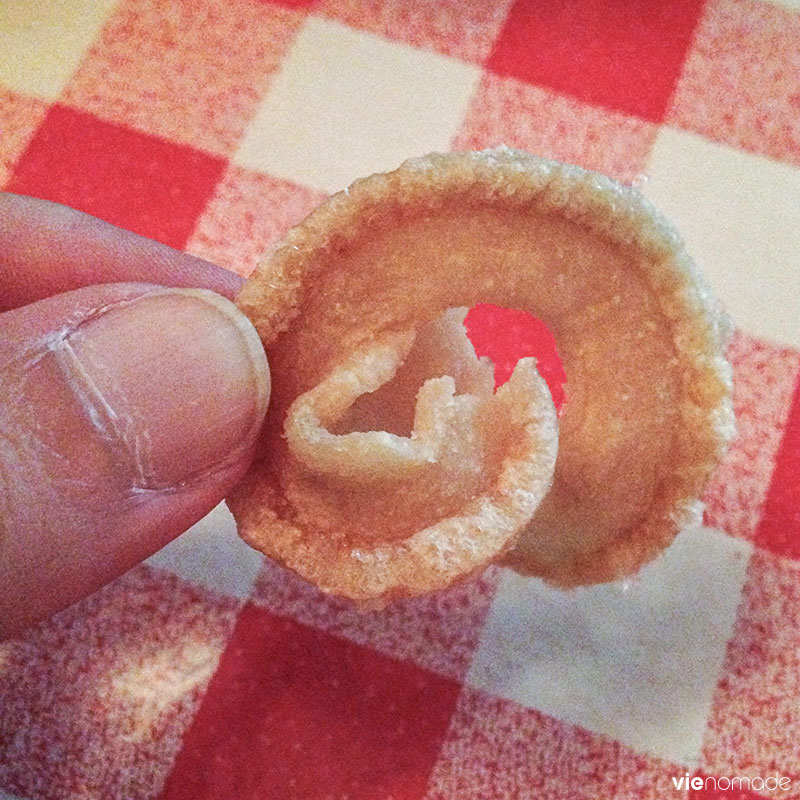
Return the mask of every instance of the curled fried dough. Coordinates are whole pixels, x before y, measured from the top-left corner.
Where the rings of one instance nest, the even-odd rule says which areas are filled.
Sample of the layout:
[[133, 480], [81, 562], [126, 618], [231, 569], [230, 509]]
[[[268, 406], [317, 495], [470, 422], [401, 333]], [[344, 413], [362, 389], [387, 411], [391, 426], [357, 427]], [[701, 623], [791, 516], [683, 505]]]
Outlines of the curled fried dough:
[[[728, 324], [670, 226], [638, 192], [594, 173], [503, 148], [483, 152], [431, 156], [407, 162], [394, 172], [362, 179], [321, 206], [272, 251], [241, 292], [237, 303], [255, 324], [269, 354], [273, 375], [273, 404], [264, 433], [263, 455], [228, 500], [244, 539], [328, 591], [364, 601], [437, 590], [502, 556], [515, 569], [564, 585], [602, 581], [633, 572], [663, 549], [698, 512], [697, 498], [733, 431], [730, 370], [723, 353]], [[526, 310], [544, 321], [555, 336], [565, 366], [569, 397], [558, 425], [548, 391], [530, 359], [521, 360], [509, 382], [493, 395], [490, 366], [476, 358], [462, 327], [464, 308], [481, 302]]]

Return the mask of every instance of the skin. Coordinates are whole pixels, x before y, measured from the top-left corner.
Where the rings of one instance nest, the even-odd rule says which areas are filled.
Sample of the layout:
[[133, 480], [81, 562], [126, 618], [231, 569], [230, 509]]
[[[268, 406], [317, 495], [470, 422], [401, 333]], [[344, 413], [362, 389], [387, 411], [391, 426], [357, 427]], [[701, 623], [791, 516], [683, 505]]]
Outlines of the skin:
[[225, 270], [63, 206], [16, 195], [0, 194], [0, 638], [11, 636], [96, 590], [183, 532], [220, 502], [246, 471], [253, 454], [269, 397], [269, 374], [265, 356], [253, 328], [231, 302], [242, 280]]

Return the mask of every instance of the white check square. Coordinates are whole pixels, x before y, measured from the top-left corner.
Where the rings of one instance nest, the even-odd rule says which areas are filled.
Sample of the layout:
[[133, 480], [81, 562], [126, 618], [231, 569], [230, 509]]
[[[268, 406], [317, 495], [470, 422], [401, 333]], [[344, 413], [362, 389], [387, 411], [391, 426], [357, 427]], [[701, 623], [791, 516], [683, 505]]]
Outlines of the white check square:
[[691, 133], [665, 128], [659, 131], [648, 165], [648, 180], [643, 190], [676, 226], [686, 242], [688, 250], [740, 328], [750, 334], [794, 347], [800, 346], [800, 195], [800, 168], [718, 144]]
[[244, 600], [249, 597], [254, 582], [263, 562], [263, 556], [243, 542], [237, 534], [235, 520], [225, 504], [221, 503], [210, 513], [182, 535], [157, 552], [146, 561], [148, 565], [171, 572], [188, 581], [224, 595]]
[[234, 158], [237, 164], [327, 192], [341, 190], [356, 178], [395, 167], [406, 158], [434, 151], [449, 150], [480, 75], [480, 68], [449, 57], [382, 39], [332, 21], [311, 17], [305, 23], [263, 103], [249, 125]]
[[79, 2], [48, 2], [44, 0], [1, 0], [0, 9], [0, 82], [15, 91], [49, 101], [57, 99], [83, 56], [92, 43], [119, 0], [83, 0]]
[[690, 766], [697, 761], [717, 679], [736, 614], [752, 545], [711, 529], [695, 529], [682, 533], [670, 549], [632, 580], [565, 591], [549, 587], [541, 581], [506, 572], [503, 576], [466, 681], [472, 686], [612, 738], [640, 752]]
[[791, 10], [796, 11], [800, 11], [800, 0], [767, 0], [770, 4], [782, 7]]

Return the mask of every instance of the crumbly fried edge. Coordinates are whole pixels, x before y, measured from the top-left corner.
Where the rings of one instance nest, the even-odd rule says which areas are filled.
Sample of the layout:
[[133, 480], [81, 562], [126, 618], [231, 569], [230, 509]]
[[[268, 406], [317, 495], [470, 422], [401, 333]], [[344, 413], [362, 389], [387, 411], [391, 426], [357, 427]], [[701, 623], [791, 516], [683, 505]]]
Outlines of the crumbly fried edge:
[[[598, 550], [583, 553], [566, 563], [544, 567], [521, 545], [506, 556], [508, 564], [526, 574], [540, 574], [551, 582], [565, 586], [609, 580], [633, 572], [664, 549], [682, 527], [698, 520], [701, 508], [698, 498], [734, 432], [730, 367], [723, 354], [731, 325], [685, 251], [678, 234], [640, 192], [595, 173], [504, 147], [486, 151], [428, 156], [410, 160], [393, 173], [374, 175], [360, 180], [325, 203], [285, 237], [246, 284], [237, 301], [256, 326], [267, 349], [284, 333], [300, 310], [305, 292], [320, 278], [315, 253], [343, 247], [362, 233], [360, 224], [384, 204], [433, 210], [457, 196], [463, 203], [490, 203], [560, 216], [635, 255], [643, 276], [659, 300], [660, 310], [671, 326], [674, 346], [681, 360], [679, 416], [680, 456], [672, 468], [670, 486], [656, 498], [651, 509], [635, 528]], [[243, 538], [294, 569], [291, 552], [274, 547], [275, 533], [286, 528], [279, 515], [285, 507], [272, 485], [264, 485], [265, 472], [255, 469], [230, 498]], [[375, 584], [366, 594], [416, 593], [434, 586], [382, 588]], [[308, 547], [301, 533], [295, 530], [286, 538], [288, 549]], [[309, 571], [300, 570], [308, 579], [334, 591], [340, 591]]]

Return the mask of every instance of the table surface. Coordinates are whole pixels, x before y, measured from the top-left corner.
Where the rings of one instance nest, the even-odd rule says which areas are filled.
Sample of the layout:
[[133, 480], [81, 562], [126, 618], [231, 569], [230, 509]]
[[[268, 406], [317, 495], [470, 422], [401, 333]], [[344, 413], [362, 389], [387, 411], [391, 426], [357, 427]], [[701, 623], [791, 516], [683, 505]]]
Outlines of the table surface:
[[[638, 186], [672, 219], [738, 325], [731, 348], [739, 434], [707, 493], [705, 526], [684, 532], [667, 554], [632, 580], [564, 593], [498, 568], [444, 593], [364, 614], [321, 594], [242, 545], [223, 506], [181, 539], [94, 596], [0, 649], [0, 798], [266, 798], [361, 799], [800, 797], [800, 63], [800, 2], [747, 0], [409, 0], [87, 0], [55, 3], [6, 0], [0, 4], [0, 187], [64, 202], [247, 275], [270, 244], [323, 198], [358, 177], [429, 151], [478, 148], [503, 143], [596, 169]], [[728, 779], [755, 778], [748, 794], [685, 789], [686, 777]], [[790, 788], [771, 792], [764, 778], [788, 777]]]

